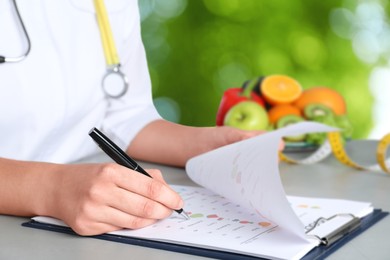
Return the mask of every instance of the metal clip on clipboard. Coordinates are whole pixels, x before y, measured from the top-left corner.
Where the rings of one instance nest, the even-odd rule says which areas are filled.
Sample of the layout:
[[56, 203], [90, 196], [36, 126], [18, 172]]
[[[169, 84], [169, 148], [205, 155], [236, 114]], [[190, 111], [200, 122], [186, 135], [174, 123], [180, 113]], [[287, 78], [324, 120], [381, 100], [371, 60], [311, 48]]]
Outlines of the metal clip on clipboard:
[[328, 218], [319, 218], [310, 226], [306, 232], [307, 235], [314, 237], [318, 239], [322, 245], [328, 246], [347, 234], [359, 227], [361, 222], [360, 218], [358, 218], [351, 214], [337, 214], [333, 216]]

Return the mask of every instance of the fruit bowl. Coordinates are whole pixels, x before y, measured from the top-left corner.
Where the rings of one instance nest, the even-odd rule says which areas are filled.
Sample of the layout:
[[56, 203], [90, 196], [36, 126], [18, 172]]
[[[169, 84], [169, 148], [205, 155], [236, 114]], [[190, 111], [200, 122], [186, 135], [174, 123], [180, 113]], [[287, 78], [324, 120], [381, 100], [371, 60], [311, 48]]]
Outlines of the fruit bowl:
[[[352, 126], [347, 114], [347, 110], [346, 103], [343, 96], [333, 88], [322, 86], [314, 86], [307, 88], [303, 88], [297, 80], [285, 75], [271, 75], [267, 76], [263, 76], [244, 82], [241, 88], [236, 88], [228, 89], [224, 94], [221, 100], [217, 115], [217, 125], [226, 125], [245, 130], [261, 130], [270, 131], [304, 121], [312, 121], [335, 127], [343, 130], [341, 134], [344, 140], [350, 139], [352, 135]], [[327, 137], [326, 133], [311, 133], [304, 135], [292, 136], [284, 137], [285, 145], [284, 152], [306, 152], [315, 150], [324, 143]]]

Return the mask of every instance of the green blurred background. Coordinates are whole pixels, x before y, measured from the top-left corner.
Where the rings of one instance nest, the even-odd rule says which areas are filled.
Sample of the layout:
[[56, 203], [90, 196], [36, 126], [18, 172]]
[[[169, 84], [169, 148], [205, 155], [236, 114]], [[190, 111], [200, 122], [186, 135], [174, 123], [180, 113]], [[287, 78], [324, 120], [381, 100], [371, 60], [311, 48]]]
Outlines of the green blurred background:
[[244, 81], [261, 75], [282, 74], [288, 75], [299, 81], [305, 89], [314, 86], [326, 86], [336, 89], [345, 97], [349, 116], [354, 128], [353, 138], [365, 138], [372, 128], [372, 108], [373, 100], [369, 88], [369, 75], [374, 66], [384, 62], [380, 52], [373, 61], [373, 50], [366, 36], [360, 32], [376, 29], [374, 22], [380, 19], [385, 20], [390, 12], [390, 8], [386, 1], [361, 1], [329, 0], [325, 1], [299, 0], [290, 1], [280, 0], [267, 1], [263, 0], [139, 0], [142, 20], [142, 34], [147, 54], [152, 81], [154, 101], [161, 115], [168, 120], [188, 125], [199, 126], [215, 125], [215, 117], [223, 91], [229, 88], [241, 86]]

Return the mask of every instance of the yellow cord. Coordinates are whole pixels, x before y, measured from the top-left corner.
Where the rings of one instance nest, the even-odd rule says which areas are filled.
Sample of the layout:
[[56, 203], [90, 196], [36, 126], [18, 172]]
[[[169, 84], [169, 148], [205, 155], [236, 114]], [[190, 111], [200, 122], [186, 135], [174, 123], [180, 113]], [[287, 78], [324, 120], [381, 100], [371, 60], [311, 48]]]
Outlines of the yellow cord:
[[103, 49], [107, 65], [108, 66], [119, 65], [119, 57], [115, 45], [113, 36], [110, 25], [106, 8], [103, 0], [94, 0], [94, 5], [95, 7], [97, 20], [100, 32]]

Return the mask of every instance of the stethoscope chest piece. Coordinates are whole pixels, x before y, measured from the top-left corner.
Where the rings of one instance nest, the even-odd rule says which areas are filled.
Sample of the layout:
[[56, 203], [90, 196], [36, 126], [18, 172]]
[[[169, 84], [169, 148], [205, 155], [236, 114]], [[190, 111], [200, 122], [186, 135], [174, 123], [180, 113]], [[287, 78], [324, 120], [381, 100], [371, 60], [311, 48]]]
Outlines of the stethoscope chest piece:
[[115, 45], [113, 36], [109, 22], [107, 11], [104, 4], [104, 0], [94, 0], [94, 4], [96, 11], [96, 16], [101, 37], [103, 49], [106, 61], [106, 65], [107, 71], [102, 80], [102, 87], [104, 92], [107, 97], [114, 98], [120, 98], [127, 92], [129, 85], [127, 78], [120, 68], [119, 57]]
[[104, 76], [102, 82], [102, 87], [104, 92], [107, 97], [114, 98], [119, 98], [121, 97], [127, 92], [129, 85], [126, 75], [119, 69], [119, 65], [115, 66], [112, 66], [114, 67], [108, 69], [106, 74]]

